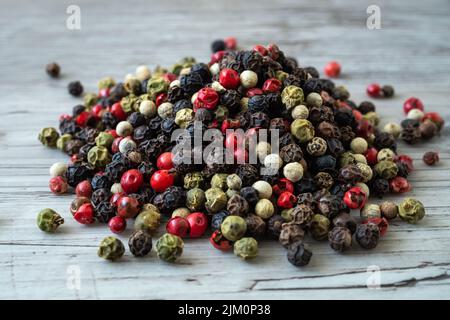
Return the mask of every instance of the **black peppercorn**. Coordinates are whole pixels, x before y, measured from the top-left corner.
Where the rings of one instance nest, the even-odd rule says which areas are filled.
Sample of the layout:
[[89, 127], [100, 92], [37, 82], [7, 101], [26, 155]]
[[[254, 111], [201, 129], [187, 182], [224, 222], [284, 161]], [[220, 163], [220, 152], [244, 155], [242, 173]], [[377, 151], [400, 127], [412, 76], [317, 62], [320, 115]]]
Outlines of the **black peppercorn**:
[[303, 157], [303, 153], [301, 147], [296, 144], [289, 144], [283, 147], [282, 147], [279, 154], [284, 163], [299, 162]]
[[420, 125], [420, 121], [416, 119], [403, 119], [400, 124], [402, 128], [406, 128], [411, 127], [418, 128]]
[[64, 151], [70, 156], [77, 154], [81, 151], [80, 150], [85, 144], [84, 142], [78, 139], [70, 139], [72, 140], [68, 141], [64, 148]]
[[363, 182], [364, 181], [364, 177], [362, 173], [360, 168], [356, 165], [352, 164], [348, 164], [340, 169], [339, 172], [338, 180], [343, 183], [348, 183], [355, 184], [359, 182]]
[[344, 227], [335, 227], [330, 231], [328, 236], [331, 248], [337, 251], [342, 252], [350, 248], [352, 244], [352, 235], [349, 229], [348, 229]]
[[299, 225], [300, 226], [305, 226], [310, 222], [314, 215], [314, 213], [310, 206], [303, 204], [299, 204], [293, 208], [291, 215], [293, 217], [293, 221], [294, 223]]
[[403, 129], [400, 136], [402, 140], [409, 144], [414, 144], [420, 141], [422, 135], [421, 134], [420, 127], [416, 127], [411, 126], [404, 128]]
[[304, 193], [311, 193], [316, 191], [317, 189], [317, 187], [313, 178], [309, 176], [304, 176], [301, 180], [294, 184], [295, 193], [301, 194]]
[[239, 165], [235, 173], [240, 177], [242, 182], [242, 186], [245, 187], [253, 185], [259, 178], [259, 174], [258, 170], [255, 166], [248, 164], [242, 164], [244, 165]]
[[101, 121], [103, 125], [104, 125], [106, 129], [115, 129], [118, 123], [118, 121], [113, 115], [111, 112], [103, 112], [101, 117]]
[[180, 86], [186, 94], [191, 95], [192, 95], [198, 91], [203, 87], [203, 80], [200, 74], [198, 73], [192, 73], [191, 71], [191, 73], [184, 75], [180, 77]]
[[330, 220], [334, 218], [339, 212], [342, 206], [342, 200], [336, 196], [334, 195], [324, 195], [318, 200], [317, 205], [319, 212], [329, 218]]
[[88, 167], [87, 165], [81, 164], [74, 164], [68, 166], [65, 176], [67, 182], [70, 186], [75, 188], [80, 181], [86, 180], [92, 177], [93, 176], [93, 172], [92, 168]]
[[378, 241], [380, 237], [380, 232], [379, 228], [376, 224], [372, 223], [368, 223], [366, 224], [362, 224], [358, 225], [358, 226], [355, 233], [355, 238], [356, 240], [362, 248], [367, 249], [372, 249], [376, 247], [378, 243]]
[[208, 65], [207, 65], [203, 63], [197, 63], [193, 65], [192, 65], [190, 69], [190, 73], [192, 74], [196, 74], [200, 75], [204, 85], [205, 85], [211, 82], [211, 73], [209, 69]]
[[77, 81], [73, 81], [68, 84], [68, 91], [71, 95], [76, 97], [80, 96], [83, 92], [83, 87], [81, 83], [82, 82]]
[[253, 127], [257, 127], [261, 128], [266, 129], [268, 128], [270, 123], [270, 119], [266, 113], [260, 112], [254, 112], [256, 113], [252, 113], [250, 117], [250, 126]]
[[254, 207], [259, 200], [259, 196], [257, 190], [252, 187], [248, 186], [250, 187], [245, 187], [240, 190], [240, 195], [246, 200], [250, 207]]
[[356, 230], [357, 226], [357, 224], [356, 220], [353, 216], [348, 213], [344, 212], [340, 212], [332, 221], [334, 227], [344, 227], [350, 230], [351, 233], [354, 234]]
[[79, 115], [83, 112], [86, 111], [86, 107], [84, 105], [78, 104], [80, 105], [75, 105], [72, 109], [72, 115], [73, 117], [77, 117]]
[[60, 67], [57, 63], [53, 62], [46, 65], [46, 71], [49, 76], [53, 78], [55, 78], [59, 77], [60, 73]]
[[180, 187], [173, 186], [168, 188], [162, 193], [162, 200], [164, 204], [164, 207], [168, 210], [174, 210], [177, 208], [182, 207], [185, 205], [186, 201], [186, 192]]
[[267, 112], [267, 111], [269, 107], [268, 103], [264, 95], [256, 95], [252, 97], [251, 97], [248, 102], [248, 109], [252, 114], [258, 112]]
[[103, 188], [109, 190], [111, 187], [113, 183], [113, 182], [107, 174], [97, 174], [92, 178], [91, 183], [92, 189], [95, 190]]
[[394, 88], [390, 85], [383, 85], [381, 89], [381, 90], [383, 97], [388, 98], [390, 98], [394, 96]]
[[74, 120], [65, 118], [61, 120], [59, 124], [59, 129], [62, 135], [67, 134], [74, 135], [76, 132], [80, 130], [80, 127], [77, 126]]
[[264, 220], [260, 217], [254, 214], [249, 214], [245, 219], [247, 226], [247, 235], [254, 238], [259, 239], [265, 234], [266, 230], [266, 224]]
[[[185, 101], [184, 99], [186, 95], [184, 91], [181, 87], [177, 86], [173, 86], [168, 89], [167, 96], [167, 101], [173, 104], [177, 102], [178, 101], [184, 100]], [[175, 108], [174, 109], [174, 113], [176, 113]]]
[[282, 216], [275, 214], [268, 220], [267, 225], [267, 233], [271, 238], [275, 239], [279, 239], [280, 234], [281, 232], [282, 226], [285, 222], [285, 220]]
[[[105, 169], [105, 173], [109, 176], [114, 180], [118, 180], [127, 169], [127, 161], [119, 160], [114, 160], [114, 158], [113, 157], [113, 161], [106, 165]], [[119, 154], [121, 153], [116, 153]]]
[[318, 71], [315, 67], [311, 66], [307, 66], [309, 67], [304, 67], [303, 70], [309, 74], [312, 78], [319, 78], [320, 76], [320, 75]]
[[366, 114], [370, 112], [375, 112], [376, 110], [375, 106], [372, 102], [368, 101], [364, 101], [360, 103], [358, 107], [358, 112], [359, 110], [362, 114]]
[[297, 204], [300, 205], [305, 205], [312, 208], [316, 205], [316, 202], [313, 197], [312, 193], [302, 193], [297, 196]]
[[306, 245], [301, 241], [293, 243], [288, 247], [287, 258], [288, 260], [292, 265], [297, 266], [303, 266], [308, 265], [312, 256], [312, 253]]
[[335, 169], [336, 165], [336, 158], [330, 155], [325, 155], [313, 159], [312, 167], [314, 171], [319, 172], [321, 171], [326, 172], [332, 171]]
[[105, 202], [109, 201], [111, 197], [111, 193], [109, 189], [103, 189], [105, 188], [101, 189], [98, 189], [93, 192], [91, 198], [91, 202], [92, 202], [94, 206], [100, 204], [101, 202]]
[[386, 194], [389, 193], [389, 183], [386, 179], [378, 178], [380, 179], [376, 179], [372, 182], [371, 187], [370, 189], [372, 194], [376, 195], [381, 198]]
[[[220, 99], [220, 104], [224, 106], [233, 114], [237, 112], [241, 109], [241, 105], [240, 100], [241, 98], [238, 92], [234, 90], [228, 90], [221, 94]], [[261, 109], [256, 111], [265, 111]], [[249, 101], [249, 105], [251, 103], [250, 102], [251, 98]]]
[[94, 216], [96, 220], [97, 221], [101, 223], [108, 223], [111, 218], [112, 218], [116, 215], [115, 208], [110, 204], [109, 199], [108, 200], [99, 202], [95, 205], [94, 206]]
[[141, 257], [145, 256], [151, 251], [152, 247], [152, 239], [150, 235], [150, 234], [145, 231], [141, 230], [138, 230], [133, 233], [129, 239], [128, 243], [130, 251], [135, 257]]
[[211, 221], [211, 229], [215, 231], [216, 230], [220, 230], [221, 225], [224, 219], [230, 215], [228, 211], [222, 210], [212, 216]]
[[142, 113], [138, 112], [133, 112], [128, 116], [127, 121], [134, 127], [132, 128], [136, 128], [142, 125], [146, 124], [147, 120], [145, 116]]

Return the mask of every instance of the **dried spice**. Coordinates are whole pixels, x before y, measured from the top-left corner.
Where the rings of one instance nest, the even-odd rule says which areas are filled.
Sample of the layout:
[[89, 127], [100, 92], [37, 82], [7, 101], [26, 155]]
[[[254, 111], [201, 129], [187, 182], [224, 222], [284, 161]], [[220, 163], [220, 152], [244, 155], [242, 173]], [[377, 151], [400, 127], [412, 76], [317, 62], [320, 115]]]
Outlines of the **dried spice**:
[[83, 92], [84, 89], [81, 83], [82, 82], [77, 81], [73, 81], [68, 84], [68, 91], [72, 96], [76, 97], [80, 96]]
[[309, 224], [309, 229], [308, 229], [312, 236], [315, 240], [323, 240], [327, 239], [331, 224], [329, 219], [323, 215], [319, 214], [315, 214], [311, 220]]
[[352, 235], [349, 229], [348, 229], [344, 227], [335, 227], [329, 232], [328, 236], [331, 248], [337, 251], [342, 252], [350, 248], [352, 244]]
[[439, 154], [436, 152], [429, 151], [431, 152], [426, 152], [423, 156], [423, 158], [422, 158], [425, 164], [429, 166], [432, 166], [438, 163], [439, 161]]
[[54, 232], [60, 225], [64, 223], [64, 219], [56, 212], [51, 209], [47, 208], [42, 210], [38, 213], [37, 220], [37, 224], [39, 228], [43, 231], [48, 232]]
[[123, 243], [118, 239], [114, 237], [110, 236], [105, 238], [101, 241], [98, 251], [98, 256], [107, 260], [114, 261], [120, 259], [123, 255], [125, 251], [125, 249]]
[[358, 243], [362, 248], [367, 249], [372, 249], [376, 247], [377, 246], [380, 235], [380, 231], [377, 225], [373, 223], [369, 223], [365, 224], [362, 224], [358, 225], [358, 226], [355, 233], [355, 238]]
[[425, 216], [425, 209], [422, 203], [419, 201], [415, 199], [411, 198], [407, 198], [402, 201], [398, 207], [398, 214], [401, 219], [404, 220], [409, 223], [415, 224]]
[[152, 247], [152, 239], [150, 235], [144, 231], [140, 230], [138, 230], [133, 233], [129, 239], [128, 243], [130, 251], [135, 257], [142, 257], [147, 255], [151, 251]]
[[253, 238], [249, 237], [245, 237], [240, 239], [234, 243], [234, 254], [244, 260], [255, 258], [258, 254], [258, 242]]
[[295, 266], [303, 266], [308, 265], [312, 256], [312, 253], [306, 245], [301, 241], [294, 243], [289, 246], [287, 256], [288, 261]]
[[158, 258], [164, 261], [169, 262], [174, 262], [181, 256], [183, 252], [184, 244], [183, 240], [178, 236], [166, 233], [161, 237], [157, 241], [155, 247], [157, 252]]
[[249, 214], [245, 219], [247, 226], [247, 234], [252, 237], [256, 239], [260, 238], [265, 234], [266, 230], [266, 222], [260, 217], [254, 214]]
[[291, 244], [299, 241], [303, 241], [303, 240], [305, 236], [305, 232], [300, 225], [294, 222], [290, 222], [292, 223], [284, 223], [282, 226], [280, 234], [279, 239], [280, 244], [286, 248], [288, 248]]

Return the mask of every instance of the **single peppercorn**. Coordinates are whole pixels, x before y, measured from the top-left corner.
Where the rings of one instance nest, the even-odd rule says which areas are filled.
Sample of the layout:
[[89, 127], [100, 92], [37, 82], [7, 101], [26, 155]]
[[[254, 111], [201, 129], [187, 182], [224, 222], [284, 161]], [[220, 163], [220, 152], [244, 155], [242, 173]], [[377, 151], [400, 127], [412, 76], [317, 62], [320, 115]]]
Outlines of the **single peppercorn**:
[[301, 241], [300, 241], [293, 243], [288, 247], [287, 258], [290, 263], [295, 266], [299, 267], [308, 265], [312, 256], [312, 252], [310, 251], [308, 246]]
[[184, 243], [182, 239], [178, 236], [166, 233], [161, 237], [157, 241], [155, 247], [157, 252], [158, 258], [164, 261], [169, 262], [174, 262], [182, 255], [183, 251]]
[[82, 95], [84, 89], [80, 81], [73, 81], [68, 84], [68, 91], [72, 96], [77, 97]]
[[101, 241], [98, 251], [98, 256], [105, 259], [112, 261], [114, 261], [120, 259], [123, 255], [125, 251], [125, 249], [123, 243], [118, 239], [114, 237], [110, 236], [105, 238]]
[[258, 243], [254, 238], [250, 237], [245, 237], [240, 239], [234, 243], [234, 254], [244, 260], [255, 258], [258, 254]]
[[242, 238], [244, 235], [247, 229], [247, 225], [245, 220], [241, 217], [237, 216], [227, 216], [223, 221], [220, 227], [222, 233], [224, 237], [231, 241], [236, 241]]
[[56, 212], [49, 208], [47, 208], [42, 210], [38, 213], [37, 220], [37, 224], [39, 228], [43, 231], [48, 232], [54, 232], [60, 225], [64, 223], [64, 219]]
[[433, 152], [431, 151], [425, 153], [422, 158], [425, 164], [429, 166], [432, 166], [438, 163], [439, 161], [439, 155], [437, 152]]
[[350, 248], [352, 244], [352, 235], [349, 229], [345, 227], [335, 227], [329, 232], [328, 237], [331, 248], [339, 252], [342, 252]]
[[46, 71], [49, 76], [53, 78], [58, 78], [60, 74], [60, 66], [55, 62], [53, 62], [46, 65]]
[[425, 216], [425, 209], [422, 203], [419, 201], [412, 198], [407, 198], [402, 201], [398, 207], [398, 214], [401, 219], [404, 220], [409, 223], [415, 224]]
[[57, 141], [59, 137], [59, 134], [55, 128], [49, 127], [47, 128], [43, 128], [40, 132], [38, 136], [39, 141], [45, 146], [52, 147], [56, 147]]
[[383, 85], [381, 88], [381, 90], [383, 97], [388, 98], [390, 98], [394, 96], [394, 90], [393, 86], [389, 85]]
[[385, 201], [380, 204], [381, 216], [387, 218], [385, 219], [391, 220], [396, 218], [398, 214], [398, 206], [393, 202], [389, 201]]
[[362, 248], [367, 249], [372, 249], [376, 247], [380, 236], [380, 232], [379, 228], [376, 224], [372, 223], [368, 223], [366, 224], [362, 224], [358, 225], [358, 226], [355, 233], [355, 238], [356, 240]]
[[286, 248], [287, 248], [293, 243], [303, 240], [305, 236], [305, 232], [302, 227], [298, 224], [294, 222], [289, 222], [291, 223], [284, 223], [282, 226], [281, 231], [279, 237], [279, 241], [282, 246]]
[[136, 230], [130, 237], [128, 243], [130, 251], [135, 257], [141, 257], [145, 256], [151, 251], [152, 247], [152, 239], [150, 235], [146, 232], [141, 230]]

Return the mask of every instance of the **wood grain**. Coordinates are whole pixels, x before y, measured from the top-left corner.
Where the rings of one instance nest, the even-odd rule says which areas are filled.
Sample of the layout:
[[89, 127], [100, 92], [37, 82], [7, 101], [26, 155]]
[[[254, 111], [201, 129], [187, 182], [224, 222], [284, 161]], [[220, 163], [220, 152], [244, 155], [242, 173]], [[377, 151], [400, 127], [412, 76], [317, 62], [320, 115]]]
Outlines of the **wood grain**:
[[[67, 160], [62, 153], [42, 147], [36, 139], [40, 127], [56, 125], [58, 114], [67, 112], [80, 101], [67, 95], [66, 86], [69, 81], [80, 80], [88, 91], [94, 90], [98, 79], [108, 75], [121, 79], [139, 64], [168, 66], [186, 55], [192, 55], [203, 61], [208, 61], [210, 41], [234, 34], [243, 48], [276, 41], [287, 54], [298, 58], [301, 64], [322, 67], [333, 58], [343, 64], [343, 76], [335, 82], [346, 85], [356, 102], [365, 101], [365, 86], [372, 81], [394, 85], [397, 93], [394, 99], [375, 101], [384, 121], [400, 121], [402, 117], [402, 102], [409, 96], [421, 97], [429, 111], [438, 111], [450, 122], [448, 101], [450, 62], [450, 6], [447, 0], [395, 2], [377, 1], [382, 11], [382, 30], [366, 29], [366, 8], [374, 1], [273, 1], [269, 0], [251, 1], [145, 1], [135, 0], [122, 2], [78, 0], [82, 16], [82, 29], [74, 32], [66, 29], [66, 7], [74, 1], [42, 0], [39, 4], [18, 0], [3, 0], [0, 5], [0, 86], [2, 95], [0, 139], [0, 298], [129, 299], [208, 299], [225, 298], [248, 299], [317, 299], [336, 298], [389, 299], [450, 298], [450, 146], [447, 126], [441, 136], [426, 144], [411, 146], [400, 145], [400, 150], [413, 156], [417, 169], [411, 177], [414, 188], [410, 195], [423, 201], [427, 210], [427, 217], [417, 225], [408, 225], [396, 220], [377, 248], [369, 252], [356, 247], [342, 255], [334, 253], [326, 243], [311, 242], [314, 255], [310, 265], [300, 269], [290, 266], [285, 257], [285, 251], [276, 242], [261, 242], [260, 256], [253, 262], [241, 262], [231, 254], [223, 254], [213, 249], [206, 240], [187, 240], [185, 252], [179, 264], [169, 265], [158, 260], [153, 253], [145, 259], [135, 259], [128, 253], [119, 263], [107, 263], [96, 256], [97, 243], [110, 232], [103, 226], [83, 227], [74, 222], [67, 209], [72, 196], [53, 197], [48, 190], [48, 169], [53, 162]], [[54, 208], [66, 218], [66, 224], [54, 235], [43, 234], [35, 225], [36, 212], [45, 207]], [[442, 162], [436, 167], [427, 167], [420, 161], [423, 151], [438, 150]], [[44, 64], [54, 60], [62, 65], [62, 77], [58, 80], [49, 79], [44, 72]], [[370, 275], [366, 269], [372, 265], [379, 266], [381, 286], [377, 289], [368, 289], [366, 282]], [[70, 290], [71, 269], [80, 269], [81, 290]], [[126, 242], [128, 233], [119, 237]], [[397, 201], [403, 197], [390, 197]]]

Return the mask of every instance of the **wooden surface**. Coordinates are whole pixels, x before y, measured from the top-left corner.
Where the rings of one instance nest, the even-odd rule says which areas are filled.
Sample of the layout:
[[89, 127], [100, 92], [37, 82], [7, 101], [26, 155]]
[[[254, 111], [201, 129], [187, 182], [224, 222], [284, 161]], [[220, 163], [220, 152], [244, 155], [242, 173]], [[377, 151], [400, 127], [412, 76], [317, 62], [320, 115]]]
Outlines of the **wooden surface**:
[[[417, 170], [410, 176], [414, 188], [411, 194], [425, 203], [427, 215], [417, 226], [395, 221], [376, 249], [366, 252], [356, 246], [346, 254], [337, 254], [325, 243], [311, 242], [314, 255], [309, 266], [299, 269], [287, 263], [284, 249], [274, 242], [261, 242], [259, 258], [250, 262], [242, 262], [231, 254], [223, 254], [212, 248], [207, 240], [186, 241], [185, 252], [179, 264], [169, 265], [158, 260], [154, 252], [147, 258], [135, 259], [127, 252], [122, 262], [107, 263], [96, 256], [98, 242], [110, 232], [104, 225], [83, 227], [73, 221], [67, 207], [73, 196], [53, 196], [48, 190], [48, 169], [52, 163], [68, 159], [62, 153], [42, 147], [36, 138], [40, 127], [56, 125], [58, 114], [67, 112], [80, 101], [67, 95], [66, 86], [70, 80], [81, 80], [88, 91], [93, 91], [99, 77], [110, 75], [120, 79], [140, 64], [167, 66], [185, 55], [192, 55], [203, 61], [209, 58], [209, 44], [214, 38], [235, 35], [244, 48], [259, 43], [277, 42], [287, 54], [297, 57], [302, 64], [322, 68], [327, 61], [335, 59], [343, 64], [343, 74], [337, 83], [346, 85], [357, 103], [365, 99], [365, 86], [372, 81], [394, 85], [397, 93], [395, 99], [375, 101], [384, 121], [402, 119], [402, 102], [409, 96], [421, 97], [429, 111], [440, 111], [449, 124], [450, 52], [450, 6], [447, 0], [413, 1], [376, 1], [381, 6], [382, 30], [366, 29], [366, 7], [375, 1], [239, 1], [67, 1], [45, 0], [37, 1], [2, 0], [0, 6], [0, 85], [2, 98], [0, 108], [0, 298], [88, 299], [129, 298], [194, 298], [281, 299], [342, 298], [385, 299], [450, 298], [450, 147], [447, 129], [429, 144], [411, 147], [400, 145], [400, 151], [414, 156]], [[35, 225], [36, 212], [45, 207], [55, 208], [67, 221], [55, 235], [44, 234]], [[66, 7], [74, 2], [81, 7], [81, 31], [66, 30]], [[368, 289], [366, 284], [370, 264], [380, 267], [381, 289]], [[441, 163], [435, 167], [427, 167], [419, 160], [426, 150], [440, 151]], [[62, 66], [62, 77], [58, 80], [49, 79], [44, 72], [45, 63], [55, 60]], [[73, 290], [70, 274], [79, 269], [81, 278], [80, 290]], [[128, 233], [120, 238], [126, 241]]]

